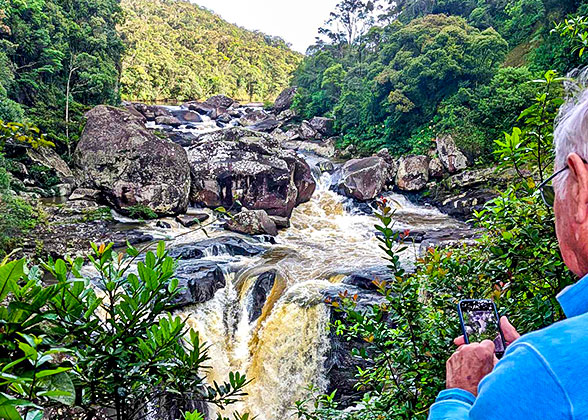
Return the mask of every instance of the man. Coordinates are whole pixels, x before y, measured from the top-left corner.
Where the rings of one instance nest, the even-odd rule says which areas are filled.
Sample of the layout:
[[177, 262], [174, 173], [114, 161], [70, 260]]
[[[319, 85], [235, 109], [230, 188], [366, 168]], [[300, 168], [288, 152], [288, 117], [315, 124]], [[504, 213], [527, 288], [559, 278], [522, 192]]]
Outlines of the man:
[[[555, 191], [554, 206], [556, 230], [562, 256], [568, 268], [582, 279], [560, 293], [558, 299], [568, 319], [536, 332], [520, 337], [504, 317], [500, 320], [507, 343], [512, 342], [502, 360], [497, 363], [494, 356], [494, 343], [490, 341], [465, 345], [462, 337], [454, 341], [459, 347], [447, 362], [447, 389], [441, 392], [430, 410], [429, 420], [507, 420], [540, 420], [588, 419], [588, 307], [588, 162], [588, 90], [578, 101], [562, 110], [554, 135], [556, 155], [555, 172], [552, 177]], [[546, 202], [550, 201], [545, 193]]]

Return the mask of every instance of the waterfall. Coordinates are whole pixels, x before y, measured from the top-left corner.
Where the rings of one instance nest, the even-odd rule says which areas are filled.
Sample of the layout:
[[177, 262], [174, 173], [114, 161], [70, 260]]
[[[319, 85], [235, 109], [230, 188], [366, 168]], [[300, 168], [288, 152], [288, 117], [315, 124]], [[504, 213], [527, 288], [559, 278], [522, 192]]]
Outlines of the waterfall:
[[[167, 221], [171, 228], [162, 231], [153, 221], [149, 225], [150, 233], [157, 237], [168, 236], [170, 250], [206, 240], [209, 244], [202, 251], [202, 260], [218, 263], [224, 273], [226, 286], [216, 291], [211, 300], [185, 308], [179, 313], [209, 346], [208, 381], [225, 381], [231, 371], [245, 372], [252, 383], [246, 388], [247, 396], [240, 403], [230, 407], [222, 414], [231, 418], [233, 411], [248, 412], [260, 420], [280, 420], [292, 416], [295, 402], [304, 397], [309, 384], [325, 392], [331, 385], [326, 370], [332, 338], [328, 330], [331, 315], [329, 307], [324, 304], [325, 296], [336, 294], [350, 286], [341, 283], [351, 275], [372, 277], [376, 273], [386, 273], [384, 253], [379, 247], [374, 228], [377, 221], [369, 204], [358, 203], [337, 193], [332, 188], [337, 179], [320, 168], [334, 168], [337, 164], [311, 154], [305, 154], [317, 183], [316, 191], [310, 201], [295, 208], [290, 220], [291, 226], [281, 231], [272, 243], [263, 243], [264, 252], [251, 256], [236, 255], [225, 242], [213, 243], [225, 235], [259, 245], [259, 240], [227, 232], [217, 223], [205, 232], [183, 227], [171, 219]], [[402, 195], [386, 192], [385, 196], [395, 208], [396, 228], [426, 231], [458, 228], [464, 226], [433, 208], [414, 205]], [[204, 122], [181, 127], [177, 131], [197, 133], [217, 129], [214, 121], [204, 117]], [[415, 259], [419, 246], [409, 246], [400, 257], [407, 263]], [[217, 409], [209, 406], [210, 418], [216, 418]]]
[[[250, 388], [251, 395], [247, 400], [247, 405], [252, 414], [259, 415], [261, 419], [283, 419], [292, 414], [292, 408], [295, 402], [304, 397], [307, 386], [312, 384], [325, 392], [328, 384], [323, 371], [324, 364], [329, 345], [327, 325], [329, 320], [329, 312], [326, 306], [322, 304], [322, 296], [317, 291], [322, 285], [310, 281], [294, 287], [276, 306], [271, 315], [260, 329], [257, 344], [254, 349], [252, 360], [247, 373], [254, 381]], [[292, 295], [302, 293], [314, 295], [311, 303], [301, 302]]]

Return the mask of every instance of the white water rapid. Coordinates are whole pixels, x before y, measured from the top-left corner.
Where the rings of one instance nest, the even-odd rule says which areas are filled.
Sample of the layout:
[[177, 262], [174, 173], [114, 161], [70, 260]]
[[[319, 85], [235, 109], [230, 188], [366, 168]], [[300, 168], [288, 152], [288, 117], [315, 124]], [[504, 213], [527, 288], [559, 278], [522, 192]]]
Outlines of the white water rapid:
[[[274, 244], [266, 244], [267, 251], [260, 256], [247, 257], [231, 256], [220, 247], [220, 255], [205, 254], [204, 259], [227, 263], [226, 287], [216, 292], [213, 300], [184, 309], [181, 314], [210, 346], [211, 366], [210, 380], [224, 381], [230, 371], [241, 371], [254, 381], [246, 388], [249, 394], [242, 403], [231, 408], [250, 412], [261, 420], [279, 420], [291, 415], [294, 402], [304, 396], [306, 387], [311, 384], [325, 390], [328, 384], [324, 366], [330, 343], [327, 329], [329, 312], [321, 292], [329, 288], [341, 288], [340, 282], [346, 275], [384, 266], [383, 252], [379, 249], [374, 227], [377, 219], [358, 210], [350, 200], [330, 190], [330, 175], [325, 173], [318, 179], [317, 189], [311, 201], [296, 208], [291, 219], [291, 227], [280, 232]], [[434, 230], [459, 228], [461, 224], [431, 208], [414, 205], [400, 194], [387, 193], [386, 197], [397, 209], [395, 216], [397, 227], [404, 229]], [[258, 275], [276, 269], [275, 281], [259, 317], [254, 322], [249, 321], [253, 285]], [[191, 231], [174, 223], [174, 227], [165, 231], [153, 228], [150, 233], [171, 238], [168, 247], [172, 248], [208, 239], [200, 230]], [[418, 253], [418, 245], [405, 251], [404, 259], [409, 263]], [[214, 227], [207, 232], [213, 238], [233, 234]]]
[[[222, 263], [227, 286], [217, 291], [212, 300], [183, 309], [181, 314], [210, 346], [210, 381], [224, 381], [230, 371], [240, 371], [253, 381], [247, 388], [248, 395], [242, 402], [226, 411], [225, 416], [233, 410], [249, 412], [260, 420], [281, 420], [292, 416], [295, 401], [303, 397], [306, 389], [311, 384], [325, 391], [329, 384], [325, 364], [330, 348], [328, 325], [331, 313], [324, 303], [324, 292], [330, 290], [344, 290], [343, 279], [350, 274], [381, 272], [385, 264], [375, 233], [376, 218], [362, 211], [350, 200], [329, 189], [333, 180], [330, 174], [316, 172], [317, 188], [311, 200], [295, 209], [291, 219], [291, 226], [281, 231], [275, 239], [275, 244], [263, 243], [266, 251], [255, 256], [232, 256], [222, 246], [214, 252], [206, 251], [203, 259]], [[386, 197], [396, 209], [395, 217], [397, 229], [429, 231], [463, 228], [463, 224], [429, 207], [414, 205], [402, 195], [386, 192]], [[158, 228], [155, 221], [149, 223], [149, 233], [159, 238], [166, 238], [171, 249], [209, 239], [200, 229], [190, 230], [169, 219], [170, 229]], [[273, 285], [264, 300], [260, 313], [250, 322], [250, 312], [255, 305], [254, 288], [259, 276], [272, 270], [276, 273]], [[208, 234], [213, 240], [223, 236], [237, 236], [217, 226], [209, 229]], [[405, 251], [403, 258], [408, 265], [418, 253], [418, 244]], [[213, 122], [206, 120], [195, 131], [215, 130]], [[307, 159], [311, 167], [316, 168], [317, 161], [326, 160], [308, 155]], [[215, 418], [215, 409], [211, 407], [211, 418]]]

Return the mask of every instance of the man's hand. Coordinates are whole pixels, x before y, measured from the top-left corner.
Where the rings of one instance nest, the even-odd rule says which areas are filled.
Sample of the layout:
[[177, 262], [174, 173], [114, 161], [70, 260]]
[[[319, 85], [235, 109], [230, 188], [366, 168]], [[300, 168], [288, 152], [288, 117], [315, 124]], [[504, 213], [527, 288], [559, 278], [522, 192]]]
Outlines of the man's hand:
[[475, 343], [460, 346], [447, 362], [446, 367], [447, 373], [446, 388], [458, 388], [468, 391], [477, 396], [477, 390], [479, 382], [488, 374], [493, 370], [495, 363], [495, 347], [493, 341], [486, 340], [481, 343]]
[[[458, 347], [458, 349], [447, 362], [447, 388], [458, 388], [466, 390], [477, 396], [477, 388], [479, 383], [487, 374], [491, 372], [494, 366], [498, 361], [494, 354], [494, 343], [488, 340], [481, 343], [473, 343], [469, 345], [465, 345], [465, 340], [463, 335], [455, 339], [454, 342]], [[507, 346], [520, 337], [520, 335], [504, 315], [500, 320], [500, 324]]]

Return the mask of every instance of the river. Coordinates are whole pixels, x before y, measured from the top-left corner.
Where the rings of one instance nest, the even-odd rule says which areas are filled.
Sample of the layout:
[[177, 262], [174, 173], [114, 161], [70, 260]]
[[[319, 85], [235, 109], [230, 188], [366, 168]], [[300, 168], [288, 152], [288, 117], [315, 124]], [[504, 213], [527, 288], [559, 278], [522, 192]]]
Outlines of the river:
[[[220, 247], [205, 254], [204, 259], [221, 263], [227, 283], [207, 302], [184, 308], [180, 313], [210, 346], [209, 380], [223, 381], [231, 370], [245, 373], [253, 381], [247, 388], [248, 396], [231, 410], [247, 411], [261, 420], [278, 420], [290, 417], [295, 401], [304, 396], [306, 388], [311, 384], [324, 391], [330, 386], [325, 366], [330, 348], [328, 325], [330, 317], [329, 308], [324, 303], [326, 291], [345, 290], [344, 278], [357, 272], [374, 277], [385, 271], [384, 253], [380, 250], [374, 229], [377, 219], [356, 203], [332, 190], [333, 175], [316, 170], [317, 162], [326, 159], [308, 154], [306, 158], [313, 170], [317, 183], [317, 188], [311, 200], [294, 209], [289, 228], [281, 230], [274, 243], [264, 243], [265, 252], [255, 256], [236, 256]], [[430, 207], [415, 205], [402, 195], [389, 192], [384, 195], [396, 209], [394, 216], [396, 228], [423, 231], [438, 231], [464, 228], [463, 224]], [[211, 238], [237, 235], [224, 231], [218, 224], [208, 228], [206, 233], [198, 229], [190, 230], [169, 219], [170, 229], [160, 229], [151, 221], [146, 229], [154, 236], [167, 239], [169, 249], [174, 249]], [[260, 275], [275, 272], [273, 286], [262, 304], [261, 313], [251, 318], [255, 298], [255, 285]], [[409, 266], [419, 252], [419, 243], [409, 246], [402, 256], [405, 264]], [[214, 130], [214, 123], [206, 121], [194, 130]]]

